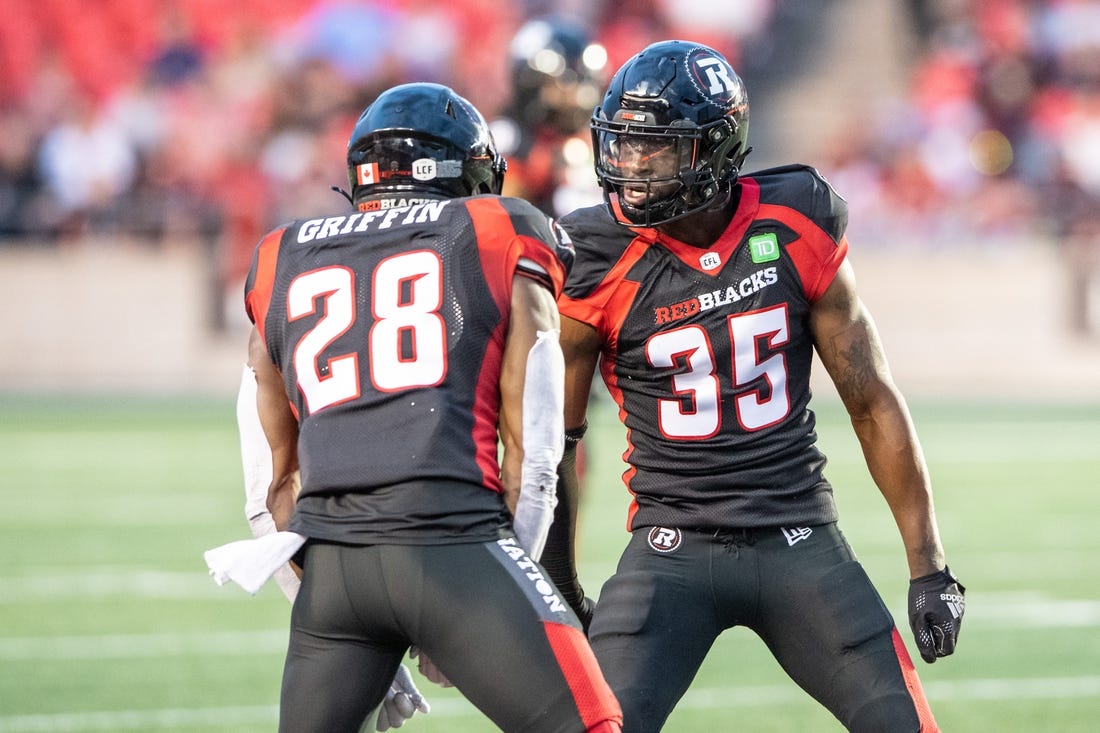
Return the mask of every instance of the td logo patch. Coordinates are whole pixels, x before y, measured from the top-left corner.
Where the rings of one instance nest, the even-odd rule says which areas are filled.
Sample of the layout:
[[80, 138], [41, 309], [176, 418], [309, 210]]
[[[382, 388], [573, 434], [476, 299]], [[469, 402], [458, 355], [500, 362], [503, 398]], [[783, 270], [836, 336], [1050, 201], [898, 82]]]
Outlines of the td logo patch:
[[766, 233], [751, 237], [748, 242], [752, 261], [757, 264], [773, 261], [779, 259], [780, 255], [780, 249], [776, 235], [773, 233]]
[[680, 530], [675, 528], [654, 527], [649, 530], [647, 541], [649, 545], [654, 551], [667, 554], [676, 551], [682, 543], [682, 535]]

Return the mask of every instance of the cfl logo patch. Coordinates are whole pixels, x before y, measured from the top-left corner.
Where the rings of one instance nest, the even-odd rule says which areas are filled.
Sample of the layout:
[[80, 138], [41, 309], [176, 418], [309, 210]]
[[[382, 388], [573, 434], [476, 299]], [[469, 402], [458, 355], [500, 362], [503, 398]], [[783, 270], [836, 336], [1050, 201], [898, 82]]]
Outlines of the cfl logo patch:
[[699, 257], [700, 266], [705, 270], [713, 270], [721, 266], [721, 258], [719, 254], [715, 252], [708, 252]]
[[943, 593], [938, 597], [947, 605], [951, 612], [954, 619], [959, 619], [965, 609], [965, 602], [963, 596], [955, 594]]
[[424, 158], [413, 161], [412, 168], [412, 175], [415, 180], [423, 181], [427, 181], [435, 179], [437, 175], [437, 165], [435, 159]]
[[664, 554], [671, 553], [677, 550], [682, 543], [682, 534], [680, 530], [675, 528], [654, 527], [650, 529], [647, 539], [649, 546], [656, 552]]

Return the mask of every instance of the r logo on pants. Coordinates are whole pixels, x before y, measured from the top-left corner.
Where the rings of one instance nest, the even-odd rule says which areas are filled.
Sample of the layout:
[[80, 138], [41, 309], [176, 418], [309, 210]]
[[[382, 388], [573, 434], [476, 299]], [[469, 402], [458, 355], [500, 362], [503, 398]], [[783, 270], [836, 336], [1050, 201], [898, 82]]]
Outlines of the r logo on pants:
[[649, 545], [654, 551], [661, 553], [671, 553], [678, 549], [682, 542], [682, 535], [680, 530], [675, 528], [654, 527], [650, 529], [647, 540]]

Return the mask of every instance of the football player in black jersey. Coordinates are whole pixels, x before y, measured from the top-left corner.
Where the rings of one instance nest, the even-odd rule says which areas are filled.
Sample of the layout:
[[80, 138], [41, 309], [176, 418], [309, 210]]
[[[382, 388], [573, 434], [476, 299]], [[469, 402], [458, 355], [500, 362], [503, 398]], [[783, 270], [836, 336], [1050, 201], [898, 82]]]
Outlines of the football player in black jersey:
[[246, 545], [278, 548], [277, 563], [296, 550], [301, 567], [282, 685], [279, 731], [355, 732], [389, 687], [405, 653], [413, 646], [433, 661], [434, 681], [448, 680], [505, 732], [619, 731], [622, 714], [596, 664], [580, 623], [537, 564], [553, 509], [556, 470], [562, 449], [562, 365], [555, 300], [572, 257], [571, 245], [552, 221], [526, 201], [499, 195], [506, 166], [479, 111], [445, 85], [417, 83], [392, 87], [366, 108], [350, 137], [347, 158], [353, 210], [288, 224], [269, 233], [257, 246], [246, 284], [246, 309], [255, 326], [248, 346], [260, 423], [270, 449], [272, 469], [266, 504], [278, 531]]
[[[744, 84], [724, 57], [707, 46], [671, 40], [646, 47], [616, 73], [590, 123], [605, 204], [578, 210], [560, 220], [575, 244], [576, 259], [559, 302], [566, 364], [566, 430], [570, 446], [583, 434], [590, 383], [598, 366], [626, 427], [630, 539], [614, 575], [602, 587], [588, 633], [602, 669], [623, 707], [626, 732], [659, 731], [722, 630], [745, 625], [762, 638], [789, 676], [853, 731], [931, 731], [937, 729], [915, 670], [889, 612], [837, 526], [837, 511], [809, 405], [811, 360], [815, 349], [836, 387], [863, 449], [870, 474], [885, 498], [902, 537], [911, 577], [908, 612], [920, 655], [929, 663], [954, 651], [963, 615], [965, 590], [947, 567], [933, 508], [931, 482], [907, 406], [892, 380], [873, 320], [858, 297], [847, 254], [846, 204], [814, 169], [799, 164], [742, 175], [750, 114]], [[542, 562], [580, 616], [592, 613], [575, 573], [571, 532], [576, 486], [566, 448], [557, 518]]]
[[524, 198], [548, 214], [558, 216], [600, 200], [600, 189], [593, 173], [593, 159], [587, 120], [600, 98], [606, 79], [604, 73], [607, 57], [605, 49], [593, 40], [581, 24], [566, 17], [550, 15], [531, 18], [518, 29], [510, 43], [511, 98], [500, 116], [490, 121], [491, 130], [510, 166], [502, 193]]

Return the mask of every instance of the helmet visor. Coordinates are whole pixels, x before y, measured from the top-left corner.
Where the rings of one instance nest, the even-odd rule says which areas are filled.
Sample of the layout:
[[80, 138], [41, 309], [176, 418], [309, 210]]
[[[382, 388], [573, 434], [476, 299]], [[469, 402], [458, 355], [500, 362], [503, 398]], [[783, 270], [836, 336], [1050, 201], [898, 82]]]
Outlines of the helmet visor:
[[674, 135], [653, 133], [621, 132], [605, 128], [596, 131], [597, 156], [597, 172], [600, 178], [613, 186], [621, 204], [628, 208], [643, 210], [657, 203], [674, 197], [684, 189], [683, 172], [692, 170], [695, 159], [695, 140]]
[[624, 180], [666, 180], [675, 178], [686, 162], [680, 158], [680, 146], [677, 138], [668, 136], [651, 136], [619, 134], [606, 132], [599, 136], [601, 161], [608, 172]]

